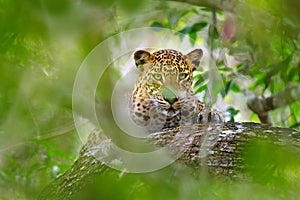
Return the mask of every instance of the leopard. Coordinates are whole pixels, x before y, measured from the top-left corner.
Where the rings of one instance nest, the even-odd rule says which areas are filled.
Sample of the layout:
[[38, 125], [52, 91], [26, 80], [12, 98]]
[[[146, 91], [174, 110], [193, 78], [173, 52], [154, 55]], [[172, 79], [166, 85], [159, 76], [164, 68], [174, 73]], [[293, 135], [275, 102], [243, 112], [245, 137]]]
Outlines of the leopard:
[[144, 128], [149, 132], [154, 132], [169, 128], [180, 126], [186, 126], [198, 123], [220, 123], [224, 122], [223, 116], [218, 112], [212, 109], [197, 98], [192, 88], [193, 80], [193, 73], [199, 66], [203, 53], [203, 49], [195, 49], [188, 53], [184, 54], [176, 50], [170, 49], [162, 49], [152, 53], [146, 50], [138, 50], [134, 52], [133, 57], [136, 67], [139, 72], [137, 80], [130, 97], [129, 108], [130, 117], [136, 125]]

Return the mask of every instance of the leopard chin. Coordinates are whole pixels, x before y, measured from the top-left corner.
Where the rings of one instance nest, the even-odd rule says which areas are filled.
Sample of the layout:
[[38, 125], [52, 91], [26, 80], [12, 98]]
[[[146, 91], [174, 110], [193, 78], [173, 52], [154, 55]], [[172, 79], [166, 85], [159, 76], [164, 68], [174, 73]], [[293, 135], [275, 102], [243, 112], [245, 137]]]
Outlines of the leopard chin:
[[168, 109], [168, 113], [167, 116], [170, 117], [174, 117], [180, 114], [180, 110], [178, 110], [170, 109], [169, 111]]

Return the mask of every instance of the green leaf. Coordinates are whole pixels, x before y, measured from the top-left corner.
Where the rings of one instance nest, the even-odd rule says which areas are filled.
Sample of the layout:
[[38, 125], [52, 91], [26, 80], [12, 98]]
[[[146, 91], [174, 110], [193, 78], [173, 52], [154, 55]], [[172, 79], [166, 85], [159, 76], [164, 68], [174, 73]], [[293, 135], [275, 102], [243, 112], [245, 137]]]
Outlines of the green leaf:
[[210, 38], [214, 39], [218, 39], [219, 38], [219, 34], [218, 31], [214, 25], [210, 24], [209, 26], [209, 30], [208, 30]]
[[203, 84], [205, 85], [201, 85], [200, 87], [194, 89], [195, 94], [205, 91], [207, 88], [207, 84]]
[[189, 39], [190, 43], [194, 46], [197, 38], [197, 33], [193, 32], [191, 32], [187, 35], [189, 35]]
[[191, 26], [188, 26], [179, 31], [179, 32], [184, 34], [195, 33], [201, 30], [207, 26], [207, 22], [198, 22], [200, 23], [196, 23]]
[[155, 21], [150, 25], [150, 27], [159, 28], [165, 28], [165, 26], [159, 22]]
[[230, 120], [228, 121], [233, 122], [235, 121], [234, 116], [238, 114], [240, 111], [235, 109], [236, 108], [230, 107], [225, 111], [228, 112], [230, 115]]
[[232, 90], [234, 92], [239, 92], [241, 91], [237, 84], [233, 81], [235, 80], [231, 80], [227, 82], [225, 86], [225, 88], [222, 92], [224, 93], [222, 95], [223, 97], [227, 95], [230, 90]]
[[191, 27], [188, 27], [184, 28], [182, 30], [178, 31], [183, 34], [187, 34], [191, 31]]
[[239, 113], [240, 111], [233, 108], [234, 107], [229, 107], [226, 111], [232, 115], [235, 115]]
[[225, 90], [225, 88], [222, 88], [220, 92], [222, 97], [224, 98], [227, 94]]
[[231, 89], [233, 92], [237, 92], [237, 93], [241, 92], [240, 88], [239, 87], [236, 83], [234, 83], [231, 88]]
[[237, 65], [236, 68], [239, 72], [240, 71], [243, 70], [245, 66], [243, 65], [245, 64], [241, 63]]
[[212, 11], [212, 9], [207, 7], [201, 7], [201, 10], [207, 12], [211, 13]]
[[264, 82], [265, 84], [265, 88], [267, 88], [271, 82], [272, 78], [278, 74], [279, 74], [280, 78], [285, 81], [289, 81], [287, 79], [287, 69], [291, 60], [292, 56], [290, 54], [287, 58], [277, 63], [274, 63], [268, 66], [269, 69], [270, 69], [266, 75], [265, 78]]
[[231, 80], [226, 83], [224, 92], [226, 92], [223, 94], [227, 95], [230, 89], [232, 84], [233, 84], [233, 80]]
[[207, 26], [207, 22], [200, 22], [198, 23], [197, 23], [192, 26], [192, 30], [193, 32], [197, 32], [201, 30]]
[[[228, 67], [221, 67], [217, 69], [220, 71], [227, 72], [231, 72], [232, 70], [232, 68]], [[217, 66], [220, 66], [218, 64], [217, 62]], [[224, 63], [223, 62], [223, 64], [224, 64]]]
[[299, 127], [300, 127], [300, 122], [296, 122], [298, 123], [295, 123], [289, 126], [289, 128], [291, 128], [295, 129]]
[[258, 73], [256, 76], [257, 81], [248, 87], [249, 90], [253, 90], [259, 86], [263, 85], [264, 84], [265, 76], [267, 76], [263, 73]]
[[194, 82], [195, 80], [194, 86], [197, 87], [201, 85], [201, 83], [202, 85], [205, 80], [203, 76], [201, 75], [195, 75], [194, 78]]

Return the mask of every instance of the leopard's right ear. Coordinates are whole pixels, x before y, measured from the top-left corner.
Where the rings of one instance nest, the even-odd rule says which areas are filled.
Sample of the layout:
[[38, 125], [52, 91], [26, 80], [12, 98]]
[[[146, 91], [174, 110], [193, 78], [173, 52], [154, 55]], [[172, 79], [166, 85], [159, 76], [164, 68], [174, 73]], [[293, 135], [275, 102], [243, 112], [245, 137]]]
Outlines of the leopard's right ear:
[[147, 51], [143, 50], [139, 50], [134, 53], [134, 58], [136, 66], [139, 70], [143, 71], [144, 69], [144, 65], [149, 62], [151, 54]]
[[203, 55], [203, 51], [200, 49], [196, 49], [192, 51], [186, 55], [187, 59], [191, 62], [193, 66], [193, 70], [194, 70], [199, 66], [200, 62], [201, 59]]

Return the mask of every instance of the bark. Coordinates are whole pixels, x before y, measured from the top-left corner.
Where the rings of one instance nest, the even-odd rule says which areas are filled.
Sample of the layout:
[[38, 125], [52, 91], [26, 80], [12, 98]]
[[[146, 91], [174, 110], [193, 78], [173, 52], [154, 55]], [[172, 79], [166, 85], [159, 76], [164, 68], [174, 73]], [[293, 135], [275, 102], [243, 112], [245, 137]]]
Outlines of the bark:
[[[247, 178], [243, 171], [246, 166], [243, 155], [248, 146], [254, 141], [264, 140], [281, 147], [287, 147], [296, 153], [300, 153], [300, 133], [292, 129], [275, 127], [271, 127], [267, 125], [252, 123], [228, 123], [222, 124], [198, 124], [187, 127], [180, 127], [168, 129], [163, 131], [151, 134], [149, 142], [153, 143], [157, 146], [164, 146], [171, 143], [175, 152], [178, 147], [182, 149], [183, 153], [177, 161], [171, 165], [179, 164], [186, 166], [193, 170], [196, 178], [199, 169], [206, 172], [211, 176], [219, 176], [226, 177], [230, 179], [241, 179], [243, 180]], [[91, 147], [99, 143], [94, 137], [90, 137], [86, 145], [83, 146], [76, 161], [70, 170], [67, 171], [48, 186], [41, 192], [39, 199], [43, 200], [48, 199], [71, 199], [89, 183], [94, 181], [94, 177], [115, 171], [107, 166], [102, 162], [94, 158], [95, 152], [91, 153]], [[98, 153], [103, 153], [107, 149], [100, 148]], [[101, 135], [100, 130], [93, 133]], [[105, 143], [110, 143], [112, 140], [106, 140]], [[120, 177], [116, 177], [118, 180]]]

